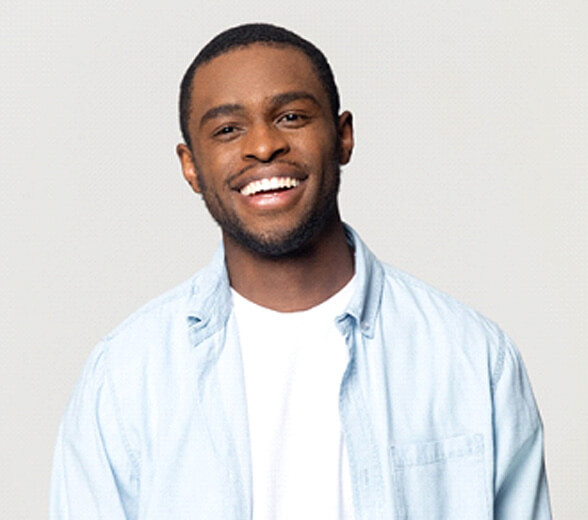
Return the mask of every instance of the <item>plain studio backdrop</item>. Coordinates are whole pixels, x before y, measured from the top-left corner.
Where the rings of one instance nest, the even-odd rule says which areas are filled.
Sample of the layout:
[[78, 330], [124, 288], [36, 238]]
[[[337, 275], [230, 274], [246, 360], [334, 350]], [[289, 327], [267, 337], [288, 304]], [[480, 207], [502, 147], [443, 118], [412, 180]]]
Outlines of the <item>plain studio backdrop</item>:
[[0, 518], [15, 519], [46, 518], [52, 452], [59, 421], [87, 355], [100, 338], [143, 303], [186, 278], [208, 262], [221, 237], [200, 199], [185, 184], [173, 149], [178, 141], [177, 102], [179, 80], [198, 49], [220, 30], [239, 23], [261, 20], [285, 25], [319, 45], [334, 67], [344, 106], [355, 114], [356, 148], [352, 163], [343, 170], [341, 204], [343, 217], [356, 228], [379, 257], [467, 303], [503, 326], [522, 351], [545, 424], [547, 465], [555, 518], [585, 519], [588, 509], [588, 350], [587, 339], [588, 245], [588, 4], [582, 0], [471, 2], [388, 1], [192, 2], [52, 2], [4, 0], [0, 7], [0, 131], [1, 299]]

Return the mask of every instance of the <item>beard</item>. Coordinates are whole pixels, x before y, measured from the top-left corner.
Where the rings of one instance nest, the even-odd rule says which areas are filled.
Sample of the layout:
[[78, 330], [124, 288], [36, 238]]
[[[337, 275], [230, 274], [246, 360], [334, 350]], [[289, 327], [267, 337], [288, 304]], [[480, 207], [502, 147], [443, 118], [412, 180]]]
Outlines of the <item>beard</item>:
[[340, 183], [340, 166], [334, 161], [331, 166], [334, 170], [328, 175], [332, 179], [321, 188], [321, 195], [312, 208], [304, 214], [294, 228], [283, 231], [270, 230], [262, 232], [254, 232], [247, 227], [236, 213], [228, 211], [217, 194], [208, 189], [202, 178], [199, 179], [202, 195], [208, 210], [213, 218], [225, 233], [242, 246], [262, 256], [276, 258], [296, 255], [302, 252], [332, 219], [333, 215], [337, 214], [337, 199]]

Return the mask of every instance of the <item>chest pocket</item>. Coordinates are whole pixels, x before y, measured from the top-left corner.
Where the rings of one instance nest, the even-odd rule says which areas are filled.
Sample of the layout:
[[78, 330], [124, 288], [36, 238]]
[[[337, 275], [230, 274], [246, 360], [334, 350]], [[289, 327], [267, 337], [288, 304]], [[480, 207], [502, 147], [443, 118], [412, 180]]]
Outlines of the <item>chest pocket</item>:
[[391, 460], [393, 467], [396, 510], [397, 518], [403, 520], [486, 520], [491, 517], [484, 475], [484, 447], [482, 435], [464, 435], [426, 443], [395, 445], [390, 448]]

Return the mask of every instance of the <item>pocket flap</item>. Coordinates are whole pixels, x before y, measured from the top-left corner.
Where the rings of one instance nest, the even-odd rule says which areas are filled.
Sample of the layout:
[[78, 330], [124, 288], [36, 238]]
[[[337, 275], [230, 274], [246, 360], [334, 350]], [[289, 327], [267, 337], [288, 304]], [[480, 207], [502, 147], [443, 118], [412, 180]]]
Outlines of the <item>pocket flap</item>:
[[445, 460], [474, 455], [482, 455], [484, 450], [483, 436], [480, 434], [462, 435], [434, 441], [422, 443], [403, 444], [393, 445], [390, 447], [393, 465], [398, 468], [408, 466], [431, 464]]

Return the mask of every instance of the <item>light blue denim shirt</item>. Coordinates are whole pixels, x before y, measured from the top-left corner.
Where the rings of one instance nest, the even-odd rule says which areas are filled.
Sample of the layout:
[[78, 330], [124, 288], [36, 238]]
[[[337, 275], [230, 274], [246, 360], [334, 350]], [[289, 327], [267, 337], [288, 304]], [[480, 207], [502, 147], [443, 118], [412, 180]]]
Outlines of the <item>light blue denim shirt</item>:
[[[520, 356], [508, 337], [494, 324], [471, 309], [407, 275], [379, 262], [350, 227], [346, 230], [355, 250], [356, 290], [345, 312], [336, 321], [349, 349], [349, 363], [341, 378], [339, 409], [349, 459], [356, 519], [459, 520], [495, 519], [510, 520], [550, 519], [551, 515], [544, 469], [541, 421]], [[180, 286], [153, 301], [127, 319], [94, 349], [64, 415], [57, 442], [52, 479], [51, 519], [250, 520], [253, 508], [247, 416], [240, 351], [222, 247], [209, 266]], [[315, 518], [310, 503], [307, 518]]]

